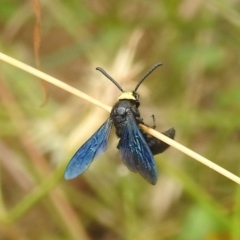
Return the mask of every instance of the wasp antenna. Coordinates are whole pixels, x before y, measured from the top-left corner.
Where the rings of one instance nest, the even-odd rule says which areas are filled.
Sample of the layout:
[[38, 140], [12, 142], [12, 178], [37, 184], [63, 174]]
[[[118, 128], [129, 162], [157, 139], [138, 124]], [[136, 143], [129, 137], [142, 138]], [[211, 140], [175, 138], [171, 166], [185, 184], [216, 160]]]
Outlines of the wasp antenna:
[[158, 63], [154, 65], [143, 77], [139, 82], [135, 88], [134, 92], [136, 92], [139, 87], [144, 80], [158, 67], [163, 65], [163, 63]]
[[122, 92], [124, 92], [124, 91], [120, 85], [109, 75], [106, 71], [99, 67], [98, 67], [95, 69], [99, 71], [111, 81], [115, 84], [115, 87], [116, 85], [118, 89]]

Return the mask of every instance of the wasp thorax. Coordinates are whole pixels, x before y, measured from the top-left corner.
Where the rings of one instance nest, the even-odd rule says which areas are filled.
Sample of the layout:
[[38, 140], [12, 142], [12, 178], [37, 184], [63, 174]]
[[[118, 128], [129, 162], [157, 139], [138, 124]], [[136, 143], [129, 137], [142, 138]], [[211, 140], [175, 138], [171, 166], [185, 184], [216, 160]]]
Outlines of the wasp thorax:
[[132, 92], [124, 92], [119, 96], [118, 100], [135, 100], [136, 101], [137, 100], [135, 94]]

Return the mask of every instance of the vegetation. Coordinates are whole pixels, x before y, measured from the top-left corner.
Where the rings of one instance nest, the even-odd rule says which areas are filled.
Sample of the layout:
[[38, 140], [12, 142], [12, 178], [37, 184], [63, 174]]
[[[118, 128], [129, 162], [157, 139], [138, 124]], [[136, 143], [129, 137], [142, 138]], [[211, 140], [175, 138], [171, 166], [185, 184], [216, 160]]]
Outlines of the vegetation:
[[[41, 70], [71, 85], [110, 106], [116, 102], [119, 91], [111, 82], [94, 69], [99, 66], [103, 68], [127, 90], [131, 90], [150, 67], [157, 62], [163, 62], [163, 66], [156, 70], [139, 88], [142, 115], [146, 123], [152, 125], [151, 115], [155, 114], [158, 132], [174, 126], [177, 132], [176, 140], [239, 176], [240, 129], [239, 120], [240, 102], [239, 59], [240, 45], [240, 3], [236, 1], [219, 0], [199, 1], [186, 0], [182, 1], [93, 1], [61, 0], [41, 1], [39, 8], [36, 0], [31, 1], [3, 0], [0, 4], [1, 51], [34, 67], [38, 66]], [[50, 84], [46, 85], [34, 76], [1, 62], [0, 72], [0, 240], [66, 240], [70, 239], [85, 240], [146, 240], [240, 240], [240, 193], [238, 185], [172, 148], [155, 157], [159, 172], [158, 183], [153, 187], [136, 174], [129, 172], [123, 164], [116, 148], [117, 140], [113, 133], [106, 153], [99, 157], [83, 175], [71, 181], [64, 180], [63, 173], [66, 165], [74, 153], [98, 128], [108, 116], [107, 112]]]

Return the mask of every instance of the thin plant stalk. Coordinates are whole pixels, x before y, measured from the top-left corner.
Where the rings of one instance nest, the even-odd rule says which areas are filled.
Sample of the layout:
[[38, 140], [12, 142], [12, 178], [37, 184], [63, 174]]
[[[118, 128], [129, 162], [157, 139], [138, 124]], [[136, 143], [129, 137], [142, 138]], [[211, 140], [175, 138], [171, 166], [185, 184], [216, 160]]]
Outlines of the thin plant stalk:
[[36, 69], [13, 58], [10, 57], [0, 52], [0, 58], [1, 60], [10, 64], [29, 73], [42, 79], [64, 90], [85, 100], [95, 105], [100, 107], [109, 112], [111, 111], [111, 107], [108, 106], [95, 99], [88, 95], [69, 85], [55, 78]]
[[188, 148], [173, 140], [158, 132], [153, 129], [141, 124], [140, 127], [146, 132], [161, 140], [191, 157], [205, 165], [226, 177], [235, 182], [239, 184], [240, 184], [240, 178], [223, 168], [197, 153]]
[[[108, 106], [95, 99], [73, 87], [61, 81], [42, 72], [30, 66], [19, 61], [4, 54], [0, 52], [0, 60], [1, 60], [10, 64], [42, 79], [79, 97], [99, 107], [100, 107], [109, 112], [111, 111], [111, 107]], [[175, 148], [205, 165], [209, 167], [219, 173], [231, 180], [239, 184], [240, 184], [240, 178], [223, 168], [204, 157], [191, 150], [177, 142], [156, 131], [153, 129], [149, 128], [144, 125], [139, 126], [146, 132], [165, 142]]]

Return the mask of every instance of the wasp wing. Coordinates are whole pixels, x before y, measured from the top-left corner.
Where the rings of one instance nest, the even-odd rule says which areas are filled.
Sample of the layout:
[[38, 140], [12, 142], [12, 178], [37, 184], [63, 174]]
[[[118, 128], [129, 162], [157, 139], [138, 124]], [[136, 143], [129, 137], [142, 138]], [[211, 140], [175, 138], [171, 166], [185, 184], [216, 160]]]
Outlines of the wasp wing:
[[66, 168], [65, 173], [64, 175], [65, 179], [71, 179], [76, 177], [81, 174], [89, 167], [93, 160], [95, 158], [101, 154], [107, 149], [109, 136], [112, 126], [112, 120], [110, 117], [109, 119], [105, 121], [103, 125], [80, 147], [70, 161]]
[[120, 151], [121, 157], [124, 163], [131, 171], [140, 173], [146, 181], [154, 185], [157, 181], [157, 172], [154, 159], [152, 154], [138, 126], [132, 113], [130, 111], [126, 118], [126, 124], [122, 130], [122, 135], [119, 142], [118, 147]]

